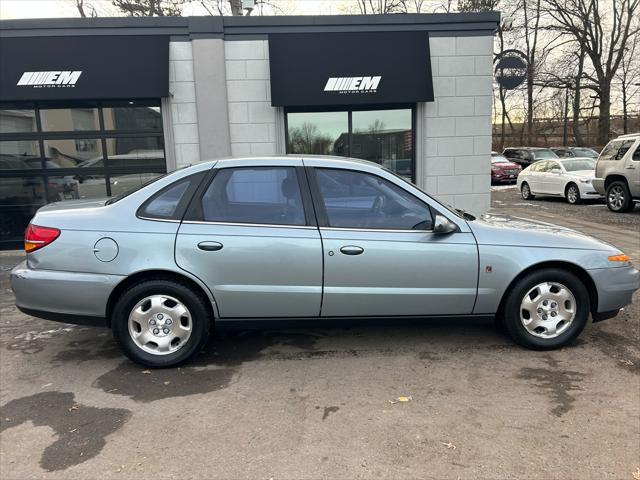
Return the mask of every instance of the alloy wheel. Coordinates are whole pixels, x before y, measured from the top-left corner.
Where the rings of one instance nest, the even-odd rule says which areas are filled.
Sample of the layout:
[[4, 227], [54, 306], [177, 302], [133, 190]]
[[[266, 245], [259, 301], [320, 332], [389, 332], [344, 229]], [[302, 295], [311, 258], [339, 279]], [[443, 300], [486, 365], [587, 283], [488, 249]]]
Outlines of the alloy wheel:
[[132, 309], [129, 315], [128, 322], [129, 335], [137, 347], [148, 353], [156, 355], [165, 355], [176, 352], [186, 344], [192, 332], [192, 317], [185, 305], [176, 298], [165, 295], [151, 295], [140, 300]]
[[568, 188], [567, 195], [567, 199], [569, 203], [574, 204], [578, 201], [579, 197], [579, 192], [576, 186], [572, 185]]
[[521, 192], [522, 196], [525, 200], [529, 198], [531, 194], [529, 186], [525, 183], [526, 184], [523, 184], [521, 188]]
[[614, 185], [614, 186], [610, 188], [608, 195], [607, 200], [612, 210], [621, 210], [625, 202], [625, 193], [622, 187], [618, 185]]
[[556, 338], [568, 329], [576, 316], [577, 308], [575, 297], [567, 287], [557, 282], [543, 282], [530, 289], [522, 300], [520, 308], [520, 320], [528, 333], [539, 338], [548, 339]]

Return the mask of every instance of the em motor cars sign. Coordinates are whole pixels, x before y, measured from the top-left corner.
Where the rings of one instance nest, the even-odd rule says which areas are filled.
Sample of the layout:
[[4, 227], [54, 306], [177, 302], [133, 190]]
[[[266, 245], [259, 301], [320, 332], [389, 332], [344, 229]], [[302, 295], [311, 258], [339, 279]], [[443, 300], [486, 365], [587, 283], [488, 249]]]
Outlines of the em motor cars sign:
[[496, 56], [494, 61], [495, 69], [494, 71], [496, 80], [502, 89], [510, 90], [514, 89], [521, 85], [526, 79], [528, 67], [528, 60], [525, 54], [520, 50], [507, 50]]

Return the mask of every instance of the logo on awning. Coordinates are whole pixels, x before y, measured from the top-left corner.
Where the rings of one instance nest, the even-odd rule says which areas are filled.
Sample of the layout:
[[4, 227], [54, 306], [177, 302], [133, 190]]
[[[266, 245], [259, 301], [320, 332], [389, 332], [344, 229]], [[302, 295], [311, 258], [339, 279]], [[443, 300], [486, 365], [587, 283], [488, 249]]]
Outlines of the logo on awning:
[[41, 71], [39, 72], [24, 72], [16, 84], [18, 86], [31, 86], [35, 88], [45, 88], [56, 87], [60, 88], [67, 87], [74, 87], [82, 73], [82, 71]]
[[367, 92], [376, 92], [379, 84], [383, 76], [361, 76], [357, 77], [329, 77], [324, 88], [325, 92], [330, 91], [342, 93]]

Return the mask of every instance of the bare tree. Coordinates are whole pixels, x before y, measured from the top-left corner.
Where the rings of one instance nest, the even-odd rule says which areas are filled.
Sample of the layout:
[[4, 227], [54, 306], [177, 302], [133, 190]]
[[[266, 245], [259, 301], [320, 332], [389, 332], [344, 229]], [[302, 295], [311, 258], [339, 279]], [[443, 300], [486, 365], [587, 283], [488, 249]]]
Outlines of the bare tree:
[[112, 0], [113, 5], [123, 12], [130, 16], [140, 17], [153, 16], [180, 16], [182, 13], [182, 9], [188, 0]]
[[401, 12], [405, 3], [401, 0], [356, 0], [359, 10], [361, 14], [385, 14]]
[[[85, 4], [85, 0], [75, 0], [75, 4], [79, 14], [81, 17], [86, 18], [87, 16], [91, 17], [97, 17], [97, 13], [95, 8], [91, 5]], [[87, 10], [89, 14], [87, 15]]]
[[640, 88], [633, 88], [640, 86], [640, 35], [636, 35], [632, 37], [630, 44], [625, 49], [624, 55], [621, 61], [619, 70], [616, 75], [616, 79], [620, 82], [622, 98], [623, 118], [623, 134], [629, 133], [629, 128], [628, 124], [629, 116], [630, 99], [635, 98], [640, 92]]
[[497, 10], [500, 0], [458, 0], [457, 8], [459, 12], [484, 12]]
[[582, 76], [589, 83], [583, 83], [581, 88], [588, 88], [594, 91], [599, 104], [597, 142], [603, 146], [609, 139], [611, 127], [611, 86], [625, 55], [626, 48], [630, 40], [640, 32], [640, 0], [611, 0], [611, 2], [601, 2], [597, 0], [544, 0], [546, 11], [554, 21], [552, 27], [575, 40], [577, 48], [585, 54], [585, 59], [589, 59], [591, 69], [583, 71]]

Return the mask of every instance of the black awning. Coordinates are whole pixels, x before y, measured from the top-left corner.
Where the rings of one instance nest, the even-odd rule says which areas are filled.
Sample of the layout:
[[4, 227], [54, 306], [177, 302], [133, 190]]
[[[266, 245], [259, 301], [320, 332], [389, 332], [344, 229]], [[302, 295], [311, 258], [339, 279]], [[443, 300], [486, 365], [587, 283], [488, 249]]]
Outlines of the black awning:
[[433, 100], [433, 91], [428, 36], [426, 32], [387, 32], [276, 34], [269, 35], [272, 106], [317, 106], [410, 103]]
[[74, 36], [70, 37], [13, 37], [0, 39], [0, 101], [60, 100], [148, 98], [166, 97], [169, 93], [168, 77], [169, 65], [169, 41], [167, 36]]

